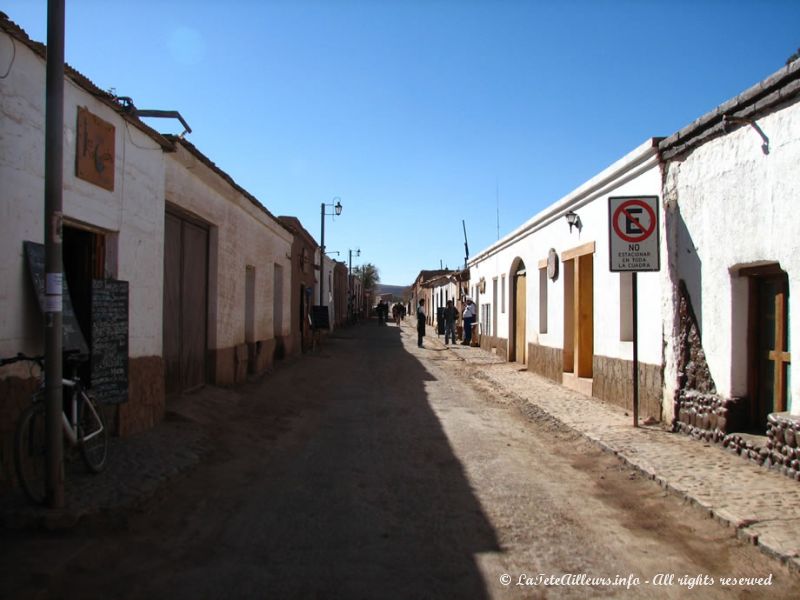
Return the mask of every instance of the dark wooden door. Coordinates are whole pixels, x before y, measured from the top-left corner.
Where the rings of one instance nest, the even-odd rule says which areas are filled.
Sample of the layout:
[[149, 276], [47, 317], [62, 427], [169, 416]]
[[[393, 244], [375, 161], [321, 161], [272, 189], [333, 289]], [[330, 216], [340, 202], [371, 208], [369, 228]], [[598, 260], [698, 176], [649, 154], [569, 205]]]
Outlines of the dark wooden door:
[[164, 290], [164, 310], [163, 337], [166, 389], [167, 393], [183, 392], [198, 387], [206, 382], [207, 313], [208, 230], [204, 227], [167, 212], [165, 223]]
[[755, 295], [755, 345], [754, 352], [755, 374], [755, 409], [751, 416], [751, 426], [760, 429], [766, 427], [767, 415], [772, 412], [779, 412], [787, 410], [787, 399], [789, 386], [788, 369], [791, 359], [789, 344], [788, 279], [784, 273], [777, 276], [752, 278]]

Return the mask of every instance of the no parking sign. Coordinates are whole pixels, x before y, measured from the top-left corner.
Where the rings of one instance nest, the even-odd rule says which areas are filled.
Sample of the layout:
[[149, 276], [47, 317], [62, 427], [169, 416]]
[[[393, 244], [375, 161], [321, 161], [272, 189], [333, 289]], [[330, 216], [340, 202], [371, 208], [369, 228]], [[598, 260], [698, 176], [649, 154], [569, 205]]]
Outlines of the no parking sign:
[[660, 267], [658, 196], [609, 197], [609, 256], [611, 272], [632, 271], [658, 271]]

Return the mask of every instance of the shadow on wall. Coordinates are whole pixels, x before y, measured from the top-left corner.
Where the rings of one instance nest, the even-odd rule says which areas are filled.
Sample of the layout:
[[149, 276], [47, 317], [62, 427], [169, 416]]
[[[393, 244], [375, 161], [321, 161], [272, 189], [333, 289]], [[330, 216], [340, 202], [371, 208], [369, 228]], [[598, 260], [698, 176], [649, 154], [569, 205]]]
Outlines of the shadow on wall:
[[702, 263], [690, 231], [680, 212], [680, 206], [676, 210], [677, 232], [677, 279], [683, 281], [694, 311], [694, 316], [699, 334], [702, 335], [703, 328], [702, 277]]

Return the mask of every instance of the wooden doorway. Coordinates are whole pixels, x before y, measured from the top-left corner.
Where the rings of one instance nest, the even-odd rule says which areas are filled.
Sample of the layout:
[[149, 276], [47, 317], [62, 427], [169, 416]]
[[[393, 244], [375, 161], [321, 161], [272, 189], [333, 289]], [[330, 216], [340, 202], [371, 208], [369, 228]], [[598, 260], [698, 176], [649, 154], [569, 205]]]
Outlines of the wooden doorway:
[[564, 336], [563, 367], [564, 373], [570, 373], [579, 378], [588, 379], [593, 378], [593, 341], [594, 337], [593, 316], [593, 264], [594, 242], [562, 253], [562, 259], [564, 278]]
[[789, 326], [789, 294], [788, 275], [776, 264], [742, 270], [741, 274], [750, 276], [749, 293], [749, 309], [748, 354], [749, 359], [748, 380], [749, 396], [752, 400], [749, 404], [747, 430], [762, 433], [766, 427], [768, 413], [787, 411], [790, 386], [790, 368], [791, 360]]
[[207, 382], [206, 352], [207, 347], [208, 285], [208, 260], [209, 232], [206, 226], [169, 212], [165, 216], [164, 267], [163, 347], [166, 393], [181, 393], [201, 386]]
[[511, 329], [509, 338], [510, 342], [509, 360], [522, 364], [527, 364], [526, 317], [526, 268], [524, 262], [520, 259], [517, 263], [511, 277], [512, 288], [510, 296], [513, 303], [510, 324]]

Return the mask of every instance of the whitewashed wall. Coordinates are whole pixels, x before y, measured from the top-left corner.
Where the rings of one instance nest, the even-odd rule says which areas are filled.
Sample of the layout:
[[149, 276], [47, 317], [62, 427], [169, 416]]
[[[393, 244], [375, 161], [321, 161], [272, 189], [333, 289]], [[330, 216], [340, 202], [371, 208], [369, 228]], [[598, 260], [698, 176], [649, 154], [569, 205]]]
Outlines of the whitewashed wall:
[[[160, 356], [162, 352], [162, 301], [164, 185], [164, 160], [161, 146], [134, 126], [128, 124], [108, 106], [67, 78], [65, 85], [63, 183], [63, 207], [66, 222], [89, 227], [105, 233], [108, 247], [107, 272], [117, 278], [130, 282], [129, 333], [129, 356]], [[44, 185], [45, 61], [23, 44], [15, 41], [15, 57], [8, 76], [0, 85], [0, 245], [0, 356], [20, 351], [35, 352], [41, 349], [42, 337], [40, 313], [30, 289], [22, 245], [25, 240], [43, 242]], [[75, 177], [77, 109], [81, 106], [115, 126], [115, 184], [112, 192]], [[0, 32], [0, 62], [10, 65], [12, 50], [11, 37]]]
[[284, 277], [282, 335], [287, 336], [290, 330], [291, 256], [292, 235], [262, 210], [179, 143], [177, 152], [166, 155], [166, 198], [168, 202], [190, 213], [210, 225], [209, 297], [209, 348], [213, 350], [233, 347], [245, 342], [245, 306], [246, 266], [255, 266], [255, 320], [254, 335], [256, 340], [272, 339], [274, 335], [273, 308], [274, 278], [274, 264], [282, 265]]
[[[498, 312], [496, 337], [508, 339], [511, 304], [510, 298], [515, 260], [521, 257], [527, 270], [526, 285], [526, 342], [556, 348], [563, 348], [564, 266], [559, 260], [559, 276], [555, 281], [547, 280], [548, 311], [546, 333], [539, 332], [539, 261], [546, 259], [551, 247], [560, 255], [565, 251], [590, 242], [595, 242], [594, 268], [594, 354], [628, 360], [632, 359], [632, 341], [620, 341], [620, 274], [609, 272], [608, 225], [608, 197], [613, 196], [642, 195], [660, 195], [661, 177], [653, 142], [648, 141], [557, 202], [551, 205], [517, 229], [474, 257], [470, 262], [470, 287], [483, 277], [486, 281], [486, 290], [480, 296], [480, 305], [493, 302], [492, 279], [497, 276], [499, 288], [505, 275], [505, 311]], [[662, 323], [660, 315], [662, 285], [658, 273], [639, 273], [639, 360], [651, 364], [662, 364]], [[573, 229], [571, 234], [564, 214], [570, 210], [577, 212], [583, 223], [582, 230]], [[500, 288], [497, 303], [501, 303], [503, 292]]]
[[[769, 140], [769, 153], [763, 153], [761, 138], [753, 128], [746, 126], [708, 142], [696, 149], [682, 161], [668, 164], [664, 195], [678, 199], [683, 224], [674, 239], [676, 268], [688, 279], [689, 291], [700, 326], [708, 365], [721, 396], [745, 395], [747, 391], [747, 345], [741, 330], [746, 327], [746, 315], [732, 315], [734, 294], [746, 293], [746, 285], [734, 274], [737, 268], [765, 261], [777, 261], [788, 274], [789, 284], [790, 335], [793, 340], [800, 340], [800, 161], [800, 104], [796, 103], [756, 121]], [[673, 392], [676, 380], [676, 340], [668, 335], [664, 380]], [[795, 360], [792, 365], [791, 412], [800, 415], [800, 368]], [[664, 314], [667, 331], [673, 331], [676, 298], [665, 298]], [[688, 270], [699, 270], [698, 277], [692, 277]]]

